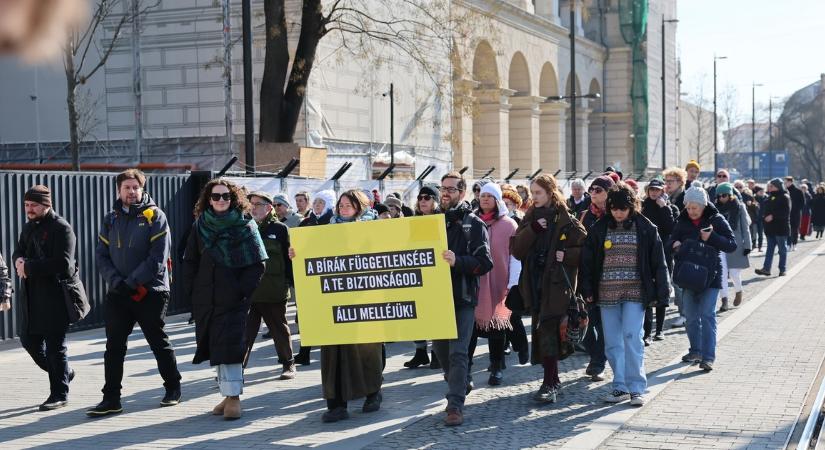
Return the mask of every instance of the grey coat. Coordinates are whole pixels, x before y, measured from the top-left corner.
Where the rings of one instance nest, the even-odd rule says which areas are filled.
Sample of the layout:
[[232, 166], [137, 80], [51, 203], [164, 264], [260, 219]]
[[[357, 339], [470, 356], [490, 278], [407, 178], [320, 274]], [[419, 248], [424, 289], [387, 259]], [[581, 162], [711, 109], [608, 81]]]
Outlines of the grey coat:
[[735, 227], [731, 224], [737, 248], [732, 252], [726, 254], [728, 269], [743, 269], [749, 267], [749, 259], [744, 250], [751, 250], [752, 246], [750, 230], [750, 219], [746, 207], [742, 201], [737, 200], [739, 211], [739, 220]]
[[12, 282], [9, 275], [9, 270], [7, 265], [1, 254], [0, 254], [0, 303], [7, 301], [10, 301], [12, 294]]

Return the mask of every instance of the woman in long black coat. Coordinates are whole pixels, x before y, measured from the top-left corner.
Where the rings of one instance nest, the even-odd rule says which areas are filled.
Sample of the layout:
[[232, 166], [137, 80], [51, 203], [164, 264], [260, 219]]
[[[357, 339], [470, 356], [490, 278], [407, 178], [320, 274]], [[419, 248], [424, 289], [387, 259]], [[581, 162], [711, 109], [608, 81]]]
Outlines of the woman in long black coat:
[[216, 367], [219, 389], [224, 398], [213, 410], [214, 415], [223, 415], [225, 419], [238, 419], [241, 414], [240, 396], [243, 385], [243, 362], [246, 346], [244, 335], [251, 298], [263, 275], [267, 256], [256, 224], [248, 215], [250, 205], [238, 186], [227, 180], [217, 179], [211, 181], [204, 187], [195, 209], [197, 219], [188, 240], [183, 263], [185, 293], [191, 299], [196, 327], [196, 351], [192, 362], [198, 364], [205, 361]]

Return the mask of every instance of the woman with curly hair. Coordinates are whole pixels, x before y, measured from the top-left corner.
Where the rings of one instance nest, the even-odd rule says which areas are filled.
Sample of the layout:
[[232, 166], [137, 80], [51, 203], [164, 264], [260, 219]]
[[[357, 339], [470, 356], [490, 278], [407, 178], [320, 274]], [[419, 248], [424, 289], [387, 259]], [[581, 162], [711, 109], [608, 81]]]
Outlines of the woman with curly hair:
[[[335, 422], [349, 418], [347, 402], [354, 399], [367, 397], [361, 410], [366, 413], [379, 411], [382, 399], [381, 390], [382, 378], [382, 343], [330, 345], [321, 347], [321, 370], [323, 395], [326, 400], [328, 409], [322, 416], [322, 421], [328, 423]], [[330, 219], [330, 224], [349, 223], [376, 220], [377, 216], [364, 192], [357, 190], [350, 190], [341, 194], [336, 205], [336, 214]], [[296, 255], [294, 248], [289, 248], [289, 256], [294, 259]]]
[[185, 295], [191, 299], [196, 328], [196, 350], [192, 363], [197, 364], [207, 360], [216, 368], [219, 391], [224, 398], [213, 410], [214, 415], [223, 415], [225, 419], [238, 419], [241, 415], [240, 395], [243, 387], [243, 362], [246, 348], [245, 329], [252, 294], [256, 290], [265, 270], [264, 262], [268, 257], [256, 223], [249, 215], [250, 205], [242, 188], [228, 180], [216, 179], [207, 183], [200, 195], [195, 208], [196, 219], [189, 237], [183, 259], [183, 278]]
[[560, 332], [561, 319], [567, 315], [571, 297], [575, 293], [581, 248], [586, 236], [584, 226], [570, 215], [567, 205], [554, 177], [548, 174], [541, 174], [532, 180], [530, 188], [533, 203], [527, 211], [515, 234], [511, 248], [513, 256], [522, 262], [522, 274], [519, 286], [525, 310], [531, 312], [533, 328], [532, 351], [532, 363], [542, 363], [544, 370], [544, 380], [539, 390], [534, 396], [534, 400], [544, 403], [554, 403], [561, 385], [558, 373], [558, 360], [564, 356]]
[[609, 192], [606, 205], [608, 213], [597, 221], [589, 230], [582, 254], [581, 277], [581, 291], [587, 302], [599, 304], [605, 343], [605, 352], [613, 373], [613, 391], [603, 398], [607, 403], [617, 403], [628, 400], [632, 406], [642, 406], [647, 385], [644, 364], [643, 327], [646, 308], [667, 305], [669, 294], [669, 274], [662, 241], [655, 226], [642, 213], [641, 204], [633, 188], [620, 181], [617, 188]]

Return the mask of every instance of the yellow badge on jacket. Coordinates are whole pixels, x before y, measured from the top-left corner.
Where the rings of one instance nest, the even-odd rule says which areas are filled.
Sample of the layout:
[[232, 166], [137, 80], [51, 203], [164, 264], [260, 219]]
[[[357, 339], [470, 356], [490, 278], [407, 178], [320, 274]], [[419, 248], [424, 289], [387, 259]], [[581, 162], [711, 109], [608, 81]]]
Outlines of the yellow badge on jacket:
[[612, 241], [608, 240], [605, 240], [604, 243], [604, 249], [607, 250], [611, 249], [612, 247]]
[[145, 209], [142, 214], [146, 219], [149, 225], [151, 226], [152, 224], [152, 220], [154, 216], [154, 212], [153, 209], [149, 208], [150, 209]]
[[566, 234], [562, 234], [560, 237], [560, 241], [563, 241], [567, 239], [567, 238]]

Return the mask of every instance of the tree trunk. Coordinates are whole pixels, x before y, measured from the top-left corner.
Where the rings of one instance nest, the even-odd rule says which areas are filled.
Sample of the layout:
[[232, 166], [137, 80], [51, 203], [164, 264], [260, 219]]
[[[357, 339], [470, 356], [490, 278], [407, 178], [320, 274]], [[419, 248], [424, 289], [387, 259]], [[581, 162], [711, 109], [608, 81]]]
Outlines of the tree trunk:
[[77, 82], [75, 70], [73, 49], [70, 44], [66, 46], [64, 56], [64, 64], [67, 86], [67, 103], [69, 126], [70, 144], [69, 144], [72, 163], [72, 171], [80, 171], [80, 162], [79, 121], [79, 117], [77, 109]]
[[283, 113], [278, 142], [292, 142], [300, 115], [300, 111], [304, 101], [307, 86], [316, 55], [318, 43], [326, 33], [322, 9], [321, 0], [305, 0], [303, 4], [302, 17], [302, 25], [293, 65], [283, 100]]
[[[264, 142], [280, 142], [278, 138], [280, 125], [282, 121], [284, 90], [289, 59], [287, 36], [284, 8], [284, 0], [264, 0], [266, 39], [266, 49], [263, 75], [260, 93], [260, 108], [259, 141]], [[245, 118], [245, 120], [254, 120], [254, 118]]]

